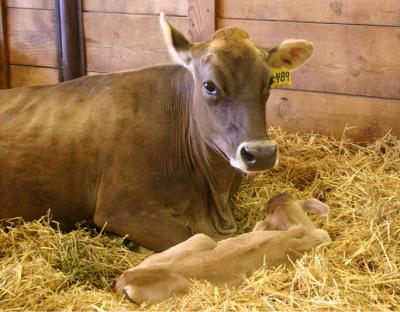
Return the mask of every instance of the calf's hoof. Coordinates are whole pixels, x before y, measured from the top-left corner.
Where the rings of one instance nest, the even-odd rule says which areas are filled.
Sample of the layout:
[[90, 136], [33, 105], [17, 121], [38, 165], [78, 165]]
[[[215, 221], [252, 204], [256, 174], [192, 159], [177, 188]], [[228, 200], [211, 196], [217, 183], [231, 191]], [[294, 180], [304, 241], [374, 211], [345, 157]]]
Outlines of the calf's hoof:
[[137, 304], [141, 304], [145, 302], [150, 303], [157, 303], [165, 300], [175, 295], [180, 295], [186, 292], [190, 285], [190, 281], [185, 277], [166, 268], [158, 268], [154, 267], [144, 268], [136, 267], [123, 272], [116, 282], [116, 289], [119, 294], [124, 295], [133, 302]]
[[320, 244], [331, 242], [331, 240], [330, 236], [327, 231], [326, 231], [322, 229], [316, 229], [311, 233], [313, 236], [319, 243]]

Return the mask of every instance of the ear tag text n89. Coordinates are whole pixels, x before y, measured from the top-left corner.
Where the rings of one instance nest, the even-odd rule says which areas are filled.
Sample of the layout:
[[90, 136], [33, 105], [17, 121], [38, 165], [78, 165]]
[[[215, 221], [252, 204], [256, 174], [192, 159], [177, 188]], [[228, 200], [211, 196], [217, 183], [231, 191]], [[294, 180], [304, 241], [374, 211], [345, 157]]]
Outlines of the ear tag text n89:
[[273, 82], [271, 86], [272, 88], [276, 87], [287, 86], [291, 86], [292, 84], [291, 71], [284, 67], [280, 67], [278, 68], [273, 68], [271, 69], [272, 71]]

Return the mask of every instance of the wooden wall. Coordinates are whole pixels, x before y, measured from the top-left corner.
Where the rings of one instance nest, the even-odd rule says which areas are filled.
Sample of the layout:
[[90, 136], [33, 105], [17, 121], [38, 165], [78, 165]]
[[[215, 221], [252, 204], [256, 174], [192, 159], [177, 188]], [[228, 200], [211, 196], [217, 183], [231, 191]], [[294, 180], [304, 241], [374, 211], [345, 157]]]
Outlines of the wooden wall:
[[169, 17], [169, 21], [182, 31], [187, 37], [193, 40], [206, 40], [215, 30], [215, 9], [213, 0], [149, 0], [145, 1], [139, 0], [83, 0], [83, 19], [87, 66], [88, 73], [101, 73], [135, 68], [170, 62], [170, 58], [166, 50], [159, 23], [159, 14], [162, 10]]
[[[171, 22], [192, 39], [206, 39], [215, 31], [215, 9], [214, 0], [82, 0], [83, 14], [84, 39], [87, 65], [86, 69], [88, 73], [101, 73], [134, 68], [169, 62], [169, 58], [163, 40], [159, 24], [159, 15], [161, 11], [165, 12]], [[36, 84], [58, 82], [57, 45], [57, 30], [54, 0], [2, 0], [6, 5], [7, 35], [9, 42], [9, 55], [11, 87]]]
[[278, 1], [258, 0], [247, 1], [239, 0], [217, 0], [217, 28], [235, 25], [247, 30], [254, 41], [262, 46], [273, 46], [288, 38], [302, 38], [312, 41], [315, 46], [315, 52], [312, 59], [302, 68], [294, 73], [294, 83], [292, 88], [273, 90], [268, 103], [267, 118], [270, 125], [279, 125], [287, 129], [341, 135], [345, 127], [357, 127], [346, 131], [349, 135], [363, 139], [382, 135], [392, 128], [395, 134], [400, 134], [400, 0], [282, 0]]
[[[83, 0], [83, 12], [84, 38], [86, 53], [86, 69], [89, 74], [115, 71], [168, 62], [169, 58], [162, 39], [158, 21], [159, 12], [164, 11], [173, 23], [191, 39], [206, 39], [216, 29], [227, 26], [236, 25], [248, 31], [253, 41], [262, 46], [273, 46], [288, 38], [303, 38], [314, 42], [315, 52], [312, 60], [294, 74], [294, 83], [292, 87], [273, 90], [267, 107], [267, 120], [270, 125], [278, 125], [291, 130], [312, 131], [340, 135], [345, 127], [357, 127], [346, 131], [352, 136], [364, 139], [382, 135], [392, 127], [394, 133], [400, 134], [400, 0], [392, 0], [217, 0]], [[33, 84], [58, 82], [56, 30], [53, 0], [5, 0], [6, 5], [10, 82], [12, 87]]]
[[34, 84], [41, 84], [54, 83], [58, 82], [56, 31], [55, 17], [54, 12], [54, 1], [50, 0], [6, 0], [7, 23], [7, 32], [9, 52], [9, 61], [10, 87], [16, 87]]
[[162, 10], [171, 17], [171, 22], [188, 34], [187, 1], [125, 1], [102, 1], [84, 0], [83, 5], [83, 11], [84, 35], [86, 47], [87, 72], [109, 72], [168, 62], [168, 56], [160, 30], [158, 13]]

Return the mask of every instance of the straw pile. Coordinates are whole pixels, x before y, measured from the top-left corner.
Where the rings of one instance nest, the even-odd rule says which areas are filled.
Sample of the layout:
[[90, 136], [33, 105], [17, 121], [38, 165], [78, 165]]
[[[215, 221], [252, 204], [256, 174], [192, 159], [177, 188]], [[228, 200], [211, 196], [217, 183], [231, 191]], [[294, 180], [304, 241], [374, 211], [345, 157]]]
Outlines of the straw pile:
[[296, 262], [293, 267], [261, 268], [238, 289], [229, 290], [216, 288], [202, 281], [195, 281], [189, 293], [182, 298], [172, 298], [158, 305], [137, 306], [113, 293], [115, 279], [122, 271], [140, 262], [146, 256], [128, 251], [121, 239], [95, 234], [85, 228], [63, 234], [49, 226], [50, 221], [45, 217], [39, 222], [24, 223], [14, 219], [13, 226], [4, 224], [0, 233], [0, 306], [2, 310], [131, 310], [149, 311], [204, 310], [210, 311], [229, 310], [292, 310], [377, 311], [400, 310], [400, 140], [389, 135], [367, 146], [357, 145], [346, 139], [337, 140], [321, 136], [288, 134], [276, 129], [271, 133], [280, 144], [282, 158], [279, 169], [267, 173], [250, 176], [245, 180], [236, 198], [236, 215], [242, 232], [249, 231], [258, 219], [263, 218], [265, 201], [279, 192], [289, 192], [300, 198], [316, 197], [331, 206], [331, 215], [322, 219], [314, 218], [315, 222], [330, 233], [333, 241], [330, 245], [317, 249]]

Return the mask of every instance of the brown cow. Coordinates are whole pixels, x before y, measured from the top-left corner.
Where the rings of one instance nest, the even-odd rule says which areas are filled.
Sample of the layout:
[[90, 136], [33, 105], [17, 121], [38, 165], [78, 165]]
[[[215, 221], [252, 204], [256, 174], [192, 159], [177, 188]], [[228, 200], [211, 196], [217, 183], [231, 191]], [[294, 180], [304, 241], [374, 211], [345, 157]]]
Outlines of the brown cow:
[[241, 178], [241, 173], [267, 170], [278, 163], [277, 144], [266, 137], [265, 104], [270, 92], [271, 68], [284, 65], [290, 69], [297, 68], [310, 57], [313, 49], [311, 43], [303, 40], [289, 40], [272, 49], [260, 49], [250, 41], [246, 32], [235, 27], [218, 30], [209, 42], [191, 43], [177, 30], [168, 23], [162, 14], [161, 23], [169, 51], [178, 64], [151, 67], [137, 70], [85, 77], [55, 85], [18, 88], [0, 91], [0, 218], [20, 216], [26, 219], [38, 218], [50, 208], [54, 218], [67, 228], [84, 219], [92, 219], [100, 228], [107, 224], [107, 230], [123, 235], [152, 250], [161, 251], [183, 241], [195, 233], [205, 233], [214, 238], [230, 237], [236, 230], [230, 200]]
[[[276, 266], [289, 263], [311, 249], [330, 240], [328, 233], [321, 229], [316, 229], [314, 225], [304, 212], [311, 212], [326, 216], [330, 208], [316, 199], [309, 199], [304, 201], [296, 200], [287, 194], [283, 194], [273, 198], [268, 205], [266, 220], [258, 224], [253, 232], [216, 242], [209, 236], [202, 234], [198, 234], [164, 252], [150, 256], [135, 268], [126, 271], [118, 278], [116, 287], [119, 293], [125, 293], [128, 298], [137, 303], [150, 302], [155, 303], [166, 299], [175, 294], [183, 294], [189, 287], [191, 278], [207, 280], [217, 286], [236, 286], [243, 281], [243, 275], [249, 276], [253, 271], [265, 265], [270, 266]], [[265, 231], [264, 229], [274, 226], [279, 231]]]

